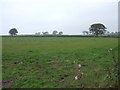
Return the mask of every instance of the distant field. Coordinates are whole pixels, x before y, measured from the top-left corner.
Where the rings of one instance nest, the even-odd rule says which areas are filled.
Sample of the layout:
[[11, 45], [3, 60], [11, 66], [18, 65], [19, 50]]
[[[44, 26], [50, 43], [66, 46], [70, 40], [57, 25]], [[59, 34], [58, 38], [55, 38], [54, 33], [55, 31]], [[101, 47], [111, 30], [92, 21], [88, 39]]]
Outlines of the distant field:
[[[5, 82], [9, 83], [5, 86], [7, 87], [16, 88], [69, 88], [67, 87], [76, 88], [88, 88], [115, 87], [117, 86], [117, 81], [116, 83], [117, 78], [114, 72], [115, 63], [114, 60], [118, 60], [118, 38], [101, 38], [73, 37], [3, 37], [2, 39], [3, 41], [2, 46], [3, 44], [2, 53], [2, 59], [3, 69], [2, 67], [3, 80], [13, 80], [9, 82], [5, 81]], [[76, 80], [75, 81], [75, 76], [79, 74], [79, 72], [77, 69], [77, 64], [81, 64], [81, 70], [82, 74], [80, 79]], [[109, 52], [110, 47], [112, 50]]]

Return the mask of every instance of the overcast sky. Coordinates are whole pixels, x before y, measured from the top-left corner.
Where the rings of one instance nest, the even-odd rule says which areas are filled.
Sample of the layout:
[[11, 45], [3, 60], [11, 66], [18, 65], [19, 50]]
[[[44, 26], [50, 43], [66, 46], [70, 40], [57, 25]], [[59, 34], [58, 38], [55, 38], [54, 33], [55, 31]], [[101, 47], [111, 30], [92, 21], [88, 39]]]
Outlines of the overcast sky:
[[117, 31], [118, 29], [118, 1], [120, 0], [0, 0], [0, 30], [3, 32], [0, 32], [0, 34], [8, 34], [6, 35], [10, 34], [8, 33], [11, 28], [17, 28], [17, 29], [19, 33], [17, 34], [33, 34], [37, 32], [42, 32], [40, 33], [47, 31], [51, 34], [53, 30], [62, 31], [63, 31], [64, 34], [82, 34], [82, 31], [87, 30], [88, 30], [91, 24], [96, 23], [100, 23], [104, 24], [107, 28], [107, 30], [111, 32], [113, 31]]

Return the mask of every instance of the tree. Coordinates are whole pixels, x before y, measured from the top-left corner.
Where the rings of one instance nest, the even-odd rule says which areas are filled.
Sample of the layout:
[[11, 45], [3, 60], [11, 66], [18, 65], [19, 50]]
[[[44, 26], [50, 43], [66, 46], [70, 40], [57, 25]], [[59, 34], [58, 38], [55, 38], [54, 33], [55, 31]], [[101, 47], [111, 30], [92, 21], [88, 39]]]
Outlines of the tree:
[[40, 35], [40, 32], [36, 33], [34, 34], [36, 35]]
[[18, 32], [16, 28], [11, 28], [13, 29], [10, 29], [9, 33], [12, 37], [13, 36], [17, 35]]
[[111, 33], [108, 31], [106, 31], [106, 34], [109, 35]]
[[64, 33], [61, 31], [57, 34], [62, 35]]
[[82, 31], [83, 35], [88, 35], [90, 33], [87, 31], [83, 31], [83, 33]]
[[53, 31], [53, 35], [57, 35], [58, 31], [54, 30], [56, 31]]
[[111, 32], [111, 35], [114, 35], [114, 32]]
[[89, 29], [90, 33], [91, 33], [97, 36], [100, 34], [105, 34], [106, 30], [104, 29], [107, 29], [103, 24], [99, 23], [95, 24], [92, 24]]
[[49, 35], [49, 33], [47, 32], [42, 32], [44, 36], [45, 35]]
[[38, 32], [37, 35], [40, 35], [40, 32]]

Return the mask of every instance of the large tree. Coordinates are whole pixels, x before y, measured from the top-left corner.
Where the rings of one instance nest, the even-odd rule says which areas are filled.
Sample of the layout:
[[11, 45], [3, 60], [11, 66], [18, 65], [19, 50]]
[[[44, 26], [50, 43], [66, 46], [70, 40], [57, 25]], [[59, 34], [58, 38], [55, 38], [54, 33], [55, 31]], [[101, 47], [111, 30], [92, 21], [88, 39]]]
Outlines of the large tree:
[[54, 30], [53, 33], [53, 35], [57, 35], [58, 31]]
[[89, 29], [90, 33], [91, 33], [97, 36], [100, 34], [105, 34], [107, 28], [102, 24], [100, 23], [95, 23], [97, 24], [92, 24]]
[[13, 36], [17, 35], [18, 32], [16, 28], [11, 28], [13, 29], [10, 29], [9, 33], [12, 37]]

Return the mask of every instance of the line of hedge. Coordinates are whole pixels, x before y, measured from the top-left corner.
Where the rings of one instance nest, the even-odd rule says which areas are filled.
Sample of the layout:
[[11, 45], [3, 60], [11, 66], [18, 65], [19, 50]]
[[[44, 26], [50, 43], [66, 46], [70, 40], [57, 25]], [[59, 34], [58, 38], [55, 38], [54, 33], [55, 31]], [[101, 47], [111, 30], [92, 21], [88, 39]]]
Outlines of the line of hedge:
[[[6, 35], [2, 35], [2, 37], [96, 37], [96, 36], [90, 35], [18, 35], [14, 36]], [[112, 36], [108, 35], [110, 36], [106, 35], [108, 36], [103, 35], [105, 36], [98, 36], [99, 37], [116, 37], [116, 38], [120, 37], [120, 36], [114, 35], [116, 36], [110, 35]]]

